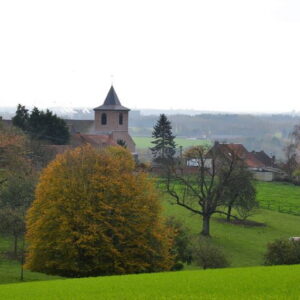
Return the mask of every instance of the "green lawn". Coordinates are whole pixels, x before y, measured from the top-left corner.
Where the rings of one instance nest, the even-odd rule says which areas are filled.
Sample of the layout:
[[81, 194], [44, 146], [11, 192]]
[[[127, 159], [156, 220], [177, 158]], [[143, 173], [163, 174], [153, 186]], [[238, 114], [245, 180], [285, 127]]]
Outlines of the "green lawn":
[[17, 284], [2, 285], [0, 289], [0, 299], [96, 299], [299, 299], [300, 291], [300, 265], [296, 266], [262, 267], [210, 270], [157, 273], [151, 274], [129, 275], [63, 280]]
[[[224, 223], [219, 222], [220, 215], [216, 215], [212, 220], [211, 227], [212, 241], [223, 249], [226, 255], [229, 259], [232, 267], [251, 266], [261, 265], [263, 262], [263, 256], [266, 250], [266, 246], [268, 242], [281, 237], [300, 236], [300, 217], [293, 215], [265, 209], [260, 209], [251, 219], [265, 224], [265, 227], [249, 227]], [[258, 182], [257, 184], [259, 201], [270, 198], [281, 202], [283, 197], [292, 203], [296, 203], [300, 187], [279, 183], [268, 183]], [[190, 227], [193, 233], [198, 234], [201, 229], [201, 216], [193, 215], [188, 211], [181, 207], [171, 204], [168, 197], [165, 197], [164, 204], [165, 214], [175, 216], [183, 221], [186, 225]], [[9, 261], [4, 261], [0, 259], [0, 283], [16, 282], [19, 281], [20, 268], [18, 262]], [[51, 276], [25, 271], [25, 280], [29, 281], [36, 280], [45, 280], [58, 278]], [[11, 245], [6, 239], [0, 239], [0, 252], [7, 251]], [[281, 193], [282, 188], [286, 188], [285, 193]]]
[[[16, 282], [20, 282], [20, 265], [21, 264], [16, 261], [0, 260], [0, 284], [11, 283]], [[50, 276], [45, 274], [33, 272], [27, 271], [29, 270], [24, 270], [24, 281], [41, 281], [49, 280], [58, 279], [62, 278], [58, 276]], [[1, 289], [1, 284], [0, 286], [0, 291]], [[1, 296], [0, 299], [2, 299]]]
[[[205, 140], [198, 140], [183, 138], [176, 138], [175, 141], [178, 146], [182, 146], [185, 148], [190, 147], [196, 145], [210, 144], [210, 142]], [[139, 149], [147, 149], [152, 146], [151, 141], [154, 139], [150, 137], [133, 137], [133, 139], [136, 144], [136, 148]]]
[[[224, 217], [216, 215], [212, 218], [211, 229], [212, 241], [223, 249], [226, 255], [229, 259], [232, 267], [251, 266], [255, 266], [263, 264], [263, 256], [266, 250], [267, 243], [275, 239], [283, 237], [287, 238], [291, 236], [300, 236], [300, 217], [292, 215], [275, 212], [275, 211], [261, 209], [250, 219], [258, 222], [265, 223], [266, 227], [253, 227], [236, 225], [220, 222], [219, 219]], [[200, 232], [202, 224], [202, 221], [200, 216], [192, 214], [184, 208], [170, 204], [166, 199], [165, 208], [165, 212], [169, 215], [174, 216], [183, 221], [185, 225], [191, 228], [192, 232], [196, 234]]]
[[[13, 244], [9, 240], [4, 238], [0, 238], [0, 252], [3, 256], [0, 256], [0, 284], [16, 282], [20, 282], [20, 273], [21, 271], [20, 262], [15, 260], [8, 260], [5, 256], [6, 252], [11, 250]], [[24, 281], [34, 281], [47, 280], [58, 279], [62, 277], [56, 276], [50, 276], [45, 274], [33, 272], [27, 271], [29, 270], [24, 270]]]
[[287, 213], [292, 213], [300, 215], [300, 186], [296, 186], [292, 184], [288, 183], [276, 182], [257, 182], [257, 190], [258, 192], [257, 197], [263, 207], [270, 209]]
[[[300, 197], [300, 187], [288, 183], [266, 182], [257, 182], [256, 185], [258, 193], [257, 197], [262, 206], [270, 209], [258, 209], [250, 219], [265, 224], [265, 227], [253, 227], [229, 224], [227, 223], [220, 223], [220, 218], [225, 218], [219, 215], [214, 215], [211, 224], [211, 233], [213, 237], [213, 242], [223, 248], [226, 255], [230, 260], [233, 267], [262, 265], [263, 261], [263, 256], [266, 250], [267, 243], [281, 237], [286, 238], [293, 236], [300, 236], [300, 216], [294, 215], [300, 212]], [[172, 199], [166, 195], [165, 206], [165, 211], [167, 215], [175, 216], [180, 219], [196, 234], [200, 232], [202, 224], [201, 217], [192, 213], [181, 207], [172, 204]]]

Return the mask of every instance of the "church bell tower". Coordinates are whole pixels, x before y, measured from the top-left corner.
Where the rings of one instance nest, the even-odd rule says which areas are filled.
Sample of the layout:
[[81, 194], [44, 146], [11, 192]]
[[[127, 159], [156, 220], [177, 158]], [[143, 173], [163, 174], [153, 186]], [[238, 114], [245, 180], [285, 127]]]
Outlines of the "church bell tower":
[[116, 142], [121, 141], [125, 142], [127, 147], [131, 152], [135, 152], [135, 144], [128, 132], [128, 117], [130, 109], [123, 107], [117, 95], [113, 86], [112, 85], [106, 97], [104, 102], [101, 106], [94, 108], [95, 115], [94, 119], [95, 129], [96, 134], [112, 135], [113, 139]]

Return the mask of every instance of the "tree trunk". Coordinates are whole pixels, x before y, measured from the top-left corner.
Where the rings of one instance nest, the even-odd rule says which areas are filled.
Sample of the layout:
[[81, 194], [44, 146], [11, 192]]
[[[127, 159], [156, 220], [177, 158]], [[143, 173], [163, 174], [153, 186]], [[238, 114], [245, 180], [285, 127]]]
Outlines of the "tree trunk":
[[18, 245], [18, 238], [17, 234], [14, 234], [14, 256], [17, 257]]
[[230, 222], [231, 218], [231, 216], [232, 206], [230, 205], [228, 206], [227, 217], [227, 222]]
[[24, 279], [24, 258], [25, 254], [24, 256], [25, 252], [24, 254], [25, 248], [25, 238], [23, 234], [22, 246], [21, 259], [20, 264], [21, 262], [20, 278], [21, 281], [25, 280]]
[[210, 236], [210, 215], [204, 215], [203, 218], [203, 225], [201, 235], [206, 236]]

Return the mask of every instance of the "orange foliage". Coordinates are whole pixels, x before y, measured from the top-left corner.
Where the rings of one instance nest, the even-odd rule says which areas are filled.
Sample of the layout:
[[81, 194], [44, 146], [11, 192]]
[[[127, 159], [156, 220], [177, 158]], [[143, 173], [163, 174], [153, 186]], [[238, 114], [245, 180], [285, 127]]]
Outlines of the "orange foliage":
[[4, 172], [4, 176], [1, 171], [1, 176], [5, 177], [9, 174], [16, 173], [20, 176], [22, 172], [27, 176], [31, 171], [31, 161], [29, 157], [28, 141], [25, 135], [19, 130], [13, 127], [7, 128], [0, 126], [0, 170]]
[[130, 153], [122, 147], [113, 147], [100, 151], [88, 146], [84, 146], [66, 152], [58, 156], [43, 172], [36, 190], [36, 198], [27, 215], [27, 241], [29, 245], [26, 263], [27, 268], [36, 271], [73, 277], [146, 272], [167, 270], [172, 267], [173, 258], [170, 252], [172, 244], [171, 232], [162, 222], [160, 206], [157, 193], [151, 181], [145, 173], [138, 173], [134, 171], [135, 165]]

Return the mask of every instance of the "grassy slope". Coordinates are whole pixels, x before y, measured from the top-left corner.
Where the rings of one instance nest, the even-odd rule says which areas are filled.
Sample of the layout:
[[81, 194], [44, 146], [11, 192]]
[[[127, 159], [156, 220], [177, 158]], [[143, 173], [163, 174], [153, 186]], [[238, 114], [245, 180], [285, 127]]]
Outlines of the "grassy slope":
[[[211, 226], [211, 233], [213, 237], [213, 242], [222, 247], [225, 253], [231, 262], [232, 267], [261, 265], [263, 262], [263, 256], [266, 250], [266, 246], [268, 242], [281, 237], [300, 236], [300, 217], [268, 210], [261, 209], [250, 219], [260, 222], [265, 223], [266, 227], [249, 227], [218, 222], [219, 215], [217, 215], [212, 219]], [[200, 216], [191, 214], [190, 212], [183, 208], [175, 205], [171, 205], [169, 201], [165, 201], [165, 210], [167, 214], [175, 216], [183, 221], [186, 225], [192, 229], [193, 233], [199, 233], [202, 225]]]
[[[14, 260], [7, 260], [2, 257], [0, 257], [0, 284], [6, 283], [19, 282], [20, 280], [20, 263]], [[34, 281], [47, 280], [58, 279], [62, 277], [56, 276], [50, 276], [45, 274], [33, 272], [27, 271], [29, 270], [24, 270], [24, 281]], [[6, 239], [2, 238], [0, 240], [0, 253], [3, 253], [11, 249], [11, 242]]]
[[[268, 210], [259, 210], [257, 214], [250, 219], [265, 223], [267, 227], [246, 227], [221, 223], [214, 218], [212, 222], [211, 230], [214, 242], [222, 247], [231, 261], [233, 267], [244, 266], [251, 266], [260, 265], [263, 260], [263, 256], [268, 242], [280, 237], [300, 236], [300, 217]], [[300, 190], [300, 187], [288, 185], [288, 190], [280, 197], [281, 184], [273, 183], [258, 183], [258, 195], [259, 199], [265, 199], [269, 197], [276, 199], [279, 201], [284, 197], [290, 201], [297, 201]], [[165, 210], [168, 215], [174, 215], [183, 220], [191, 228], [194, 233], [199, 233], [201, 225], [201, 220], [199, 216], [191, 215], [191, 213], [180, 207], [171, 204], [165, 200]], [[20, 268], [17, 262], [0, 261], [0, 283], [17, 282], [19, 277]], [[25, 271], [25, 281], [55, 279], [56, 277]], [[11, 245], [5, 239], [0, 239], [0, 251], [7, 251]]]
[[119, 276], [63, 280], [32, 283], [2, 285], [0, 289], [0, 298], [3, 299], [288, 299], [299, 299], [300, 289], [299, 281], [300, 279], [300, 266], [282, 266], [280, 267], [257, 267], [253, 268], [194, 271]]
[[[272, 201], [274, 211], [265, 209], [260, 209], [250, 219], [258, 222], [265, 223], [266, 227], [250, 227], [221, 223], [217, 220], [222, 216], [215, 215], [211, 223], [211, 233], [213, 237], [213, 242], [222, 247], [234, 267], [262, 265], [263, 261], [263, 256], [266, 250], [267, 243], [281, 237], [300, 236], [300, 217], [285, 213], [279, 213], [277, 210], [278, 206], [286, 206], [300, 204], [300, 187], [291, 184], [272, 182], [257, 182], [258, 200], [264, 203]], [[170, 204], [169, 197], [166, 197], [165, 208], [167, 215], [175, 216], [183, 221], [187, 226], [191, 228], [194, 233], [199, 233], [202, 225], [200, 216], [192, 214], [183, 208]]]
[[[192, 146], [197, 145], [208, 143], [207, 141], [201, 140], [196, 140], [181, 138], [176, 138], [176, 140], [175, 141], [178, 146], [188, 147]], [[139, 149], [144, 149], [148, 148], [152, 146], [151, 141], [154, 140], [150, 137], [133, 137], [133, 139], [136, 144], [136, 148]]]
[[296, 213], [300, 215], [300, 187], [287, 183], [275, 182], [269, 183], [271, 182], [257, 182], [257, 189], [258, 193], [257, 197], [260, 202], [266, 207], [273, 210], [287, 212], [292, 212]]
[[[20, 282], [20, 265], [18, 262], [14, 261], [3, 261], [1, 262], [0, 263], [0, 284], [3, 284], [7, 283]], [[61, 279], [63, 277], [55, 276], [50, 276], [45, 274], [33, 272], [27, 271], [29, 270], [24, 270], [24, 281], [41, 281], [57, 279]], [[0, 289], [1, 289], [1, 285], [0, 285]]]

